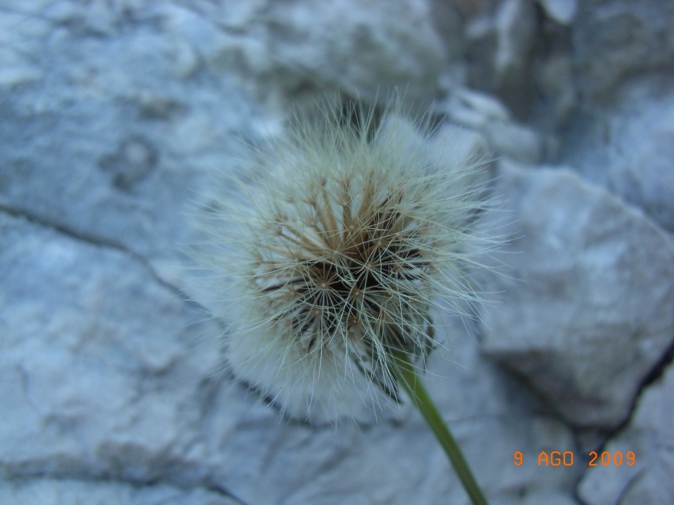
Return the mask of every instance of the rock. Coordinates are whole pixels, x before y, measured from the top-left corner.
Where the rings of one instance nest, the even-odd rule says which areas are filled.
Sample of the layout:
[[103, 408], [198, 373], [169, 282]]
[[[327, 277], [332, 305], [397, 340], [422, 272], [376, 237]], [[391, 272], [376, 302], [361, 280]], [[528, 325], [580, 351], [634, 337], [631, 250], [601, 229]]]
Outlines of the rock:
[[[125, 246], [150, 258], [161, 275], [170, 275], [177, 256], [175, 244], [190, 241], [176, 225], [199, 177], [232, 164], [236, 136], [255, 141], [255, 131], [239, 131], [242, 117], [254, 115], [255, 105], [233, 81], [252, 80], [265, 98], [295, 92], [309, 81], [337, 83], [353, 94], [371, 98], [396, 86], [407, 87], [409, 100], [430, 101], [438, 91], [435, 86], [445, 54], [442, 40], [435, 33], [430, 8], [423, 3], [407, 0], [383, 8], [345, 0], [326, 9], [310, 3], [286, 4], [281, 8], [267, 2], [223, 9], [204, 3], [189, 10], [172, 3], [127, 2], [122, 6], [95, 2], [85, 8], [67, 9], [65, 3], [44, 6], [46, 20], [53, 14], [58, 25], [47, 39], [51, 25], [41, 18], [42, 12], [21, 14], [0, 11], [0, 25], [21, 28], [2, 32], [13, 64], [0, 71], [0, 82], [13, 91], [0, 95], [0, 131], [7, 145], [0, 153], [0, 165], [18, 168], [0, 174], [0, 203], [96, 239]], [[122, 27], [134, 19], [133, 30]]]
[[[265, 400], [222, 373], [217, 340], [228, 321], [214, 322], [181, 294], [187, 286], [178, 244], [194, 243], [182, 209], [218, 173], [237, 170], [238, 137], [253, 144], [280, 134], [288, 103], [331, 90], [370, 102], [399, 86], [417, 106], [449, 96], [449, 118], [468, 127], [454, 153], [463, 157], [497, 148], [496, 156], [535, 164], [548, 155], [547, 134], [570, 123], [577, 155], [563, 161], [643, 210], [670, 231], [669, 128], [671, 81], [654, 75], [672, 68], [669, 2], [513, 0], [491, 2], [427, 0], [309, 2], [305, 1], [191, 2], [36, 0], [0, 8], [0, 406], [0, 503], [102, 503], [219, 505], [232, 503], [343, 504], [466, 503], [466, 495], [420, 415], [405, 405], [395, 418], [372, 425], [311, 426], [285, 419]], [[606, 353], [624, 366], [630, 382], [622, 395], [632, 399], [653, 357], [662, 351], [660, 336], [672, 327], [654, 328], [667, 298], [663, 284], [670, 271], [660, 265], [668, 247], [643, 216], [562, 172], [544, 201], [520, 216], [536, 230], [566, 213], [551, 204], [570, 195], [563, 209], [588, 213], [607, 230], [605, 239], [594, 226], [558, 226], [586, 247], [559, 247], [552, 231], [518, 243], [546, 255], [507, 254], [535, 288], [531, 294], [518, 283], [502, 306], [513, 309], [512, 326], [502, 313], [493, 327], [508, 338], [522, 329], [545, 336], [560, 321], [564, 303], [578, 308], [577, 326], [599, 330], [633, 328], [636, 352], [617, 337], [598, 351], [582, 339], [570, 351], [605, 367]], [[456, 436], [492, 504], [573, 504], [576, 484], [586, 469], [577, 453], [574, 467], [544, 469], [535, 462], [540, 451], [575, 450], [579, 440], [519, 379], [481, 355], [462, 322], [443, 319], [437, 333], [445, 347], [434, 352], [424, 380]], [[645, 391], [644, 408], [624, 431], [631, 437], [621, 450], [635, 447], [644, 463], [671, 473], [666, 412], [656, 431], [645, 418], [672, 395], [669, 387], [653, 384]], [[653, 471], [631, 480], [628, 498], [666, 503], [664, 477]], [[619, 475], [600, 482], [603, 468], [587, 473], [578, 495], [591, 504], [591, 493], [612, 498], [620, 494]], [[599, 157], [605, 132], [609, 152], [637, 143], [631, 153], [622, 150], [625, 165]], [[436, 130], [432, 148], [445, 155], [453, 127]], [[562, 297], [557, 281], [570, 298], [546, 310], [536, 289]], [[633, 75], [646, 72], [649, 90], [629, 99]], [[630, 292], [602, 280], [601, 269], [632, 283]], [[589, 120], [576, 108], [576, 80], [591, 115]], [[615, 296], [593, 314], [597, 297], [613, 289]], [[532, 203], [514, 183], [509, 199]], [[588, 400], [583, 390], [577, 398], [582, 415]], [[564, 267], [582, 277], [567, 283]], [[584, 120], [596, 130], [596, 137], [580, 127]], [[611, 254], [624, 259], [619, 268], [609, 262]], [[522, 451], [524, 464], [513, 464], [516, 451]], [[520, 316], [544, 323], [520, 325]], [[622, 242], [612, 226], [625, 226]], [[529, 74], [541, 71], [535, 89]], [[598, 201], [591, 213], [583, 202]]]
[[596, 108], [583, 117], [575, 121], [571, 127], [563, 160], [575, 167], [585, 178], [608, 188], [626, 201], [643, 209], [656, 223], [669, 232], [674, 232], [674, 95], [672, 91], [673, 79], [666, 76], [648, 76], [625, 83], [612, 103]]
[[518, 123], [513, 120], [507, 108], [499, 101], [491, 96], [470, 90], [458, 89], [442, 104], [441, 110], [446, 113], [449, 119], [473, 130], [483, 138], [491, 152], [498, 156], [504, 156], [521, 163], [534, 164], [542, 162], [554, 148], [554, 142], [550, 139], [545, 139], [531, 128]]
[[670, 28], [674, 17], [674, 3], [660, 0], [645, 0], [637, 3], [626, 0], [599, 0], [590, 2], [579, 2], [579, 7], [572, 26], [573, 52], [579, 85], [583, 98], [587, 101], [604, 101], [624, 78], [648, 71], [671, 71], [674, 67], [674, 31]]
[[537, 44], [548, 44], [540, 42], [541, 38], [539, 20], [535, 3], [531, 0], [505, 0], [496, 2], [488, 2], [478, 15], [467, 21], [465, 30], [466, 34], [466, 81], [464, 85], [494, 94], [505, 103], [516, 118], [521, 121], [527, 120], [530, 116], [535, 99], [539, 94], [532, 81], [532, 71], [536, 62]]
[[[77, 20], [84, 14], [74, 10], [60, 12], [62, 25], [56, 25], [50, 38], [40, 15], [10, 15], [0, 9], [0, 22], [6, 15], [17, 29], [2, 32], [1, 37], [12, 40], [6, 47], [21, 47], [19, 63], [40, 69], [45, 75], [41, 81], [26, 83], [0, 94], [0, 166], [12, 168], [0, 171], [0, 204], [90, 239], [127, 248], [150, 259], [162, 275], [173, 270], [168, 265], [178, 259], [177, 244], [188, 242], [182, 216], [184, 206], [207, 173], [231, 165], [238, 134], [252, 140], [256, 133], [240, 131], [241, 117], [254, 115], [254, 106], [242, 90], [225, 77], [213, 77], [206, 85], [175, 76], [175, 62], [170, 58], [175, 44], [169, 36], [158, 31], [159, 25], [147, 22], [143, 29], [123, 30], [113, 37], [82, 29]], [[110, 9], [104, 25], [114, 27], [125, 21], [124, 9], [116, 13]], [[190, 74], [190, 62], [181, 71]]]
[[527, 58], [531, 49], [535, 33], [535, 16], [532, 3], [525, 0], [505, 0], [500, 3], [495, 19], [498, 43], [495, 61], [495, 66], [502, 79], [509, 77], [520, 76], [527, 64]]
[[607, 150], [612, 159], [610, 160], [609, 187], [627, 201], [642, 208], [656, 222], [665, 229], [674, 234], [674, 94], [668, 100], [654, 101], [647, 105], [645, 101], [635, 104], [613, 123], [613, 130], [616, 134]]
[[[482, 357], [479, 346], [465, 342], [464, 323], [442, 317], [438, 321], [441, 346], [432, 357], [424, 380], [432, 396], [437, 402], [444, 417], [452, 428], [468, 458], [479, 482], [485, 485], [484, 490], [490, 502], [514, 505], [524, 503], [574, 503], [570, 490], [583, 472], [581, 466], [547, 468], [538, 465], [537, 459], [541, 451], [575, 451], [575, 446], [572, 431], [558, 420], [546, 415], [537, 399], [523, 390], [521, 384], [495, 365]], [[460, 503], [464, 498], [453, 489], [452, 495], [436, 503]], [[413, 411], [406, 422], [411, 428], [420, 421]], [[516, 465], [516, 451], [522, 452], [522, 464]], [[439, 467], [434, 474], [439, 481], [445, 480]], [[416, 429], [422, 432], [426, 426], [419, 424]], [[413, 503], [415, 499], [411, 498], [401, 503]]]
[[193, 76], [199, 68], [201, 62], [194, 47], [188, 41], [181, 37], [177, 37], [172, 40], [171, 54], [173, 62], [173, 70], [176, 75], [182, 78], [187, 79]]
[[669, 238], [655, 227], [640, 213], [625, 206], [605, 191], [586, 184], [570, 171], [558, 169], [525, 170], [504, 164], [497, 183], [497, 193], [503, 200], [505, 218], [510, 224], [502, 228], [510, 241], [502, 253], [494, 255], [497, 261], [509, 266], [504, 276], [493, 280], [490, 291], [502, 293], [497, 304], [484, 310], [484, 354], [519, 374], [552, 405], [566, 421], [575, 426], [613, 428], [625, 421], [641, 382], [671, 345], [674, 332], [674, 287], [671, 282], [674, 275], [674, 249]]
[[508, 0], [487, 2], [479, 15], [468, 20], [465, 28], [467, 43], [465, 63], [466, 72], [464, 85], [494, 94], [505, 103], [516, 119], [523, 123], [533, 123], [542, 132], [552, 133], [563, 127], [577, 104], [577, 87], [569, 26], [576, 17], [577, 0]]
[[[660, 380], [650, 385], [639, 399], [634, 413], [628, 425], [600, 451], [596, 467], [589, 468], [579, 485], [579, 495], [587, 505], [600, 505], [612, 503], [636, 503], [644, 505], [657, 505], [669, 502], [674, 494], [674, 483], [671, 478], [674, 473], [674, 449], [671, 443], [674, 437], [674, 368], [670, 364]], [[602, 463], [603, 452], [607, 452], [609, 456], [605, 456], [604, 462], [611, 461], [607, 466]], [[630, 460], [630, 452], [634, 456], [634, 460]], [[622, 465], [617, 463], [622, 459]]]
[[40, 81], [43, 77], [43, 73], [38, 70], [29, 66], [15, 65], [17, 66], [5, 67], [0, 72], [0, 87], [5, 88], [12, 88], [24, 84], [36, 81]]
[[55, 479], [43, 478], [14, 482], [0, 481], [0, 501], [5, 505], [22, 505], [27, 504], [54, 505], [86, 503], [88, 505], [145, 505], [157, 503], [164, 505], [238, 505], [242, 503], [220, 493], [201, 489], [187, 490], [174, 486], [159, 484], [138, 487], [132, 484], [113, 482], [80, 481], [67, 479]]
[[366, 3], [343, 0], [325, 8], [312, 2], [280, 5], [272, 1], [263, 21], [269, 34], [269, 48], [273, 50], [272, 57], [285, 65], [319, 69], [318, 81], [335, 82], [354, 96], [372, 100], [377, 92], [383, 95], [394, 86], [404, 88], [408, 99], [429, 102], [437, 97], [429, 93], [437, 93], [440, 68], [446, 57], [444, 42], [437, 33], [428, 3], [411, 0], [400, 0], [383, 4]]
[[540, 135], [533, 130], [525, 126], [512, 122], [505, 122], [493, 121], [485, 124], [482, 130], [485, 137], [489, 145], [493, 152], [503, 155], [517, 162], [528, 164], [536, 164], [542, 162], [545, 158], [548, 147]]
[[538, 0], [538, 2], [543, 8], [548, 16], [557, 22], [563, 25], [570, 25], [576, 14], [578, 8], [578, 4], [577, 0]]
[[488, 122], [495, 121], [507, 122], [511, 120], [511, 116], [507, 108], [497, 99], [487, 94], [467, 89], [456, 89], [448, 101], [448, 111], [451, 118], [456, 121], [466, 126], [474, 128], [483, 128]]
[[35, 60], [38, 44], [31, 43], [32, 39], [42, 41], [48, 35], [50, 26], [46, 20], [41, 19], [30, 21], [30, 16], [18, 10], [7, 9], [0, 12], [0, 63], [0, 91], [6, 93], [19, 86], [38, 82], [44, 79], [44, 71], [35, 64]]
[[465, 50], [464, 29], [465, 19], [470, 17], [478, 6], [469, 3], [457, 2], [445, 2], [441, 0], [430, 0], [431, 15], [436, 32], [440, 36], [444, 43], [447, 60], [452, 61], [453, 65], [460, 64], [462, 55]]
[[530, 96], [530, 80], [531, 54], [534, 44], [537, 27], [536, 16], [533, 3], [528, 0], [505, 0], [500, 3], [495, 19], [495, 27], [497, 39], [496, 51], [494, 57], [495, 81], [495, 90], [518, 115], [524, 115], [531, 101]]
[[131, 190], [135, 184], [145, 179], [156, 166], [157, 162], [157, 154], [153, 146], [142, 137], [130, 137], [123, 140], [117, 152], [104, 157], [100, 160], [99, 165], [102, 170], [111, 173], [113, 185], [121, 190], [126, 191]]
[[196, 323], [197, 314], [171, 289], [161, 283], [144, 264], [127, 253], [80, 240], [2, 213], [0, 217], [0, 277], [2, 281], [1, 312], [0, 397], [6, 413], [0, 431], [0, 475], [6, 477], [31, 477], [35, 475], [113, 477], [149, 481], [178, 453], [185, 449], [180, 420], [181, 400], [194, 389], [202, 376], [217, 365], [217, 357], [189, 349], [195, 333], [208, 327]]
[[544, 97], [541, 101], [542, 117], [538, 115], [544, 129], [546, 124], [548, 128], [557, 129], [562, 125], [567, 125], [577, 107], [578, 95], [574, 81], [573, 66], [572, 59], [567, 52], [559, 49], [554, 53], [548, 56], [536, 67], [536, 87]]
[[[316, 427], [278, 420], [279, 413], [234, 382], [207, 379], [219, 366], [215, 337], [222, 330], [204, 322], [131, 253], [95, 244], [1, 213], [0, 276], [3, 287], [0, 316], [0, 401], [6, 411], [0, 429], [0, 493], [3, 503], [19, 503], [28, 497], [48, 504], [58, 496], [104, 503], [136, 503], [143, 499], [169, 500], [171, 495], [182, 503], [229, 503], [208, 489], [221, 489], [247, 503], [373, 503], [410, 503], [417, 499], [430, 504], [465, 501], [463, 491], [438, 445], [418, 414], [407, 408], [397, 422], [382, 423], [366, 430], [354, 425]], [[534, 459], [541, 446], [568, 449], [574, 445], [569, 430], [557, 421], [523, 413], [536, 411], [534, 399], [524, 397], [498, 369], [481, 359], [461, 322], [439, 319], [442, 342], [451, 334], [453, 343], [450, 355], [435, 351], [426, 381], [489, 496], [503, 497], [499, 502], [516, 505], [523, 495], [569, 497], [578, 469], [561, 469], [542, 477]], [[513, 452], [520, 450], [527, 456], [523, 467], [513, 465]], [[195, 346], [197, 336], [206, 340]]]
[[218, 4], [204, 3], [189, 9], [173, 5], [168, 9], [167, 23], [175, 35], [190, 41], [201, 57], [215, 72], [237, 73], [243, 85], [256, 97], [270, 106], [311, 89], [328, 86], [336, 86], [352, 95], [369, 101], [386, 96], [396, 87], [404, 90], [409, 100], [428, 103], [436, 98], [440, 88], [440, 69], [449, 52], [460, 53], [460, 33], [439, 35], [459, 22], [455, 13], [434, 18], [434, 11], [427, 1], [401, 0], [380, 5], [349, 0], [341, 0], [327, 4], [304, 2], [279, 3], [271, 1], [249, 2], [222, 7]]

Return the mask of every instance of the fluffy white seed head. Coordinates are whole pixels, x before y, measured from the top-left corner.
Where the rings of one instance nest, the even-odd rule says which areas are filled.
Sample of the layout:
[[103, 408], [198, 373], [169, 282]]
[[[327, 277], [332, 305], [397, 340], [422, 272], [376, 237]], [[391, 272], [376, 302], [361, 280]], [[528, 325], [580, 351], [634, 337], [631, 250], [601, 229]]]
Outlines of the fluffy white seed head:
[[[406, 352], [415, 363], [423, 363], [435, 346], [432, 314], [439, 301], [458, 312], [463, 302], [477, 299], [463, 272], [472, 259], [464, 247], [472, 238], [468, 225], [482, 207], [482, 188], [473, 185], [479, 164], [468, 163], [459, 143], [447, 136], [432, 143], [393, 106], [378, 122], [375, 114], [349, 110], [347, 115], [329, 112], [326, 105], [320, 118], [298, 115], [289, 135], [264, 149], [250, 150], [246, 175], [236, 180], [239, 198], [221, 196], [197, 217], [209, 238], [200, 264], [210, 273], [212, 295], [226, 302], [214, 314], [230, 323], [224, 339], [227, 361], [234, 374], [280, 405], [290, 415], [303, 418], [333, 419], [353, 413], [354, 397], [376, 408], [386, 396], [398, 401], [398, 388], [390, 369], [393, 350]], [[360, 118], [356, 128], [343, 122], [348, 116]]]

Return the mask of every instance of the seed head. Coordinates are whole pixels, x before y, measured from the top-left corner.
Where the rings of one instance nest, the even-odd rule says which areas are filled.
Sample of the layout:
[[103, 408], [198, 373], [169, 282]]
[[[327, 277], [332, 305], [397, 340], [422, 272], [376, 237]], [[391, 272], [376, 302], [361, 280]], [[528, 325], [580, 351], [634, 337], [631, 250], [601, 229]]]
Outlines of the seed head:
[[[354, 395], [375, 408], [384, 396], [399, 402], [399, 389], [390, 367], [395, 352], [405, 352], [413, 362], [422, 365], [435, 347], [432, 313], [439, 300], [445, 299], [444, 307], [460, 311], [460, 304], [476, 298], [462, 270], [471, 260], [463, 248], [470, 239], [469, 223], [481, 207], [480, 190], [472, 185], [477, 165], [467, 163], [457, 144], [432, 143], [394, 107], [388, 109], [378, 122], [376, 114], [347, 107], [348, 114], [325, 112], [319, 119], [299, 114], [287, 138], [249, 153], [249, 173], [237, 181], [244, 201], [217, 197], [217, 203], [199, 217], [200, 224], [209, 235], [210, 252], [201, 263], [214, 276], [216, 293], [227, 292], [234, 297], [217, 315], [231, 324], [224, 339], [227, 360], [234, 373], [294, 416], [332, 419], [352, 413]], [[344, 117], [359, 118], [354, 124], [345, 124]]]

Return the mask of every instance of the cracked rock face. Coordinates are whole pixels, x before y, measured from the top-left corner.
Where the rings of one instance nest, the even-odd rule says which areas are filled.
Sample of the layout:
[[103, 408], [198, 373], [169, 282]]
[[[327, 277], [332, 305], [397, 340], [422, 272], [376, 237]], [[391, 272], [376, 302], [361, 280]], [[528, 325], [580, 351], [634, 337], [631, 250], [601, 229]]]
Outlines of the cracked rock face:
[[[121, 0], [117, 1], [38, 0], [0, 4], [0, 504], [32, 504], [343, 505], [464, 504], [467, 499], [443, 454], [417, 413], [404, 405], [395, 416], [371, 425], [314, 426], [280, 418], [278, 410], [223, 372], [218, 339], [228, 322], [213, 320], [185, 296], [189, 285], [181, 247], [194, 239], [183, 210], [218, 174], [239, 170], [240, 139], [255, 144], [282, 134], [289, 106], [330, 91], [370, 102], [396, 87], [406, 90], [411, 106], [437, 103], [434, 113], [466, 128], [463, 156], [470, 152], [494, 159], [494, 190], [510, 211], [494, 215], [496, 231], [513, 239], [495, 256], [504, 275], [493, 280], [494, 303], [485, 314], [481, 350], [471, 326], [438, 313], [440, 349], [432, 355], [425, 383], [453, 430], [490, 502], [509, 505], [664, 504], [672, 494], [672, 364], [665, 361], [674, 337], [672, 280], [672, 138], [673, 83], [672, 3], [666, 0], [489, 0], [294, 1], [254, 0], [243, 2]], [[587, 467], [588, 451], [635, 452], [636, 465]], [[541, 451], [574, 451], [575, 465], [545, 469], [536, 462]], [[452, 129], [438, 128], [436, 142]]]
[[503, 212], [512, 222], [507, 233], [508, 245], [496, 256], [509, 265], [502, 279], [496, 281], [493, 290], [501, 293], [497, 305], [486, 310], [483, 318], [485, 331], [484, 350], [485, 354], [520, 374], [556, 408], [566, 421], [576, 426], [613, 428], [625, 421], [642, 382], [672, 344], [674, 332], [674, 248], [669, 238], [639, 212], [625, 206], [609, 193], [585, 183], [571, 172], [564, 170], [529, 170], [503, 166], [496, 191], [503, 200]]
[[0, 446], [3, 450], [0, 472], [7, 476], [27, 476], [43, 468], [56, 478], [88, 474], [144, 480], [178, 456], [188, 442], [182, 436], [180, 413], [184, 406], [174, 398], [190, 387], [190, 381], [181, 381], [181, 374], [193, 375], [185, 355], [190, 354], [190, 333], [196, 329], [195, 315], [172, 290], [158, 282], [147, 267], [123, 252], [86, 243], [18, 218], [3, 215], [0, 219], [0, 274], [3, 280], [2, 310], [1, 399], [8, 415], [0, 430]]
[[[671, 477], [674, 471], [674, 448], [671, 443], [674, 437], [674, 369], [670, 368], [667, 373], [648, 390], [638, 401], [635, 412], [630, 422], [620, 434], [602, 449], [607, 452], [613, 464], [605, 465], [600, 462], [586, 474], [580, 484], [580, 495], [585, 502], [591, 505], [597, 505], [605, 503], [640, 503], [649, 504], [668, 503], [674, 495], [674, 484]], [[626, 460], [621, 466], [614, 463], [621, 457]], [[634, 455], [634, 464], [628, 464], [631, 451]]]
[[239, 505], [239, 501], [205, 490], [199, 489], [186, 491], [178, 487], [163, 485], [147, 487], [139, 487], [128, 484], [115, 482], [90, 482], [66, 479], [41, 479], [35, 481], [31, 480], [12, 482], [0, 482], [0, 500], [4, 503], [30, 503], [44, 505], [60, 505], [66, 503], [86, 503], [90, 505], [107, 505], [113, 503], [122, 503], [130, 505], [146, 505], [156, 503], [160, 503], [164, 505], [182, 505], [186, 503], [193, 505]]

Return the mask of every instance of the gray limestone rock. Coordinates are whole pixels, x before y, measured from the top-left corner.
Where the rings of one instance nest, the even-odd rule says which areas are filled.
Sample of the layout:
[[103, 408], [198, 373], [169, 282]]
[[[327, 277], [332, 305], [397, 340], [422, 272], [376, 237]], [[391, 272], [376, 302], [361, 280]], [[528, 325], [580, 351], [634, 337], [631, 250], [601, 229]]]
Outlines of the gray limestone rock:
[[525, 126], [520, 125], [514, 122], [507, 122], [491, 121], [486, 123], [483, 129], [481, 130], [493, 152], [502, 155], [520, 163], [533, 164], [542, 162], [545, 158], [546, 154], [550, 148], [547, 144], [550, 143], [535, 131]]
[[465, 89], [456, 89], [442, 105], [442, 111], [454, 122], [471, 129], [482, 138], [494, 156], [503, 156], [521, 163], [534, 164], [542, 162], [549, 153], [555, 149], [556, 144], [552, 139], [539, 135], [536, 131], [513, 120], [507, 108], [500, 101], [489, 95]]
[[674, 495], [674, 483], [671, 477], [674, 473], [674, 449], [672, 443], [674, 433], [674, 368], [670, 365], [661, 378], [646, 389], [638, 402], [634, 413], [629, 423], [622, 432], [599, 451], [596, 466], [589, 468], [579, 485], [579, 496], [589, 505], [600, 505], [617, 503], [651, 505], [669, 503]]
[[569, 423], [577, 426], [614, 428], [626, 419], [642, 381], [672, 343], [674, 332], [674, 248], [669, 238], [639, 212], [624, 205], [602, 189], [588, 185], [571, 172], [559, 169], [524, 170], [504, 164], [498, 178], [496, 193], [503, 199], [504, 219], [510, 222], [502, 228], [510, 243], [494, 257], [506, 265], [502, 277], [494, 276], [491, 288], [500, 293], [497, 304], [484, 311], [484, 354], [526, 378], [531, 387], [540, 392]]
[[[463, 492], [435, 441], [416, 412], [405, 410], [398, 421], [379, 424], [365, 431], [354, 425], [315, 427], [277, 419], [280, 414], [232, 381], [207, 379], [219, 366], [217, 347], [213, 338], [221, 329], [200, 320], [175, 291], [161, 282], [134, 253], [95, 244], [3, 213], [0, 246], [1, 312], [0, 401], [6, 412], [0, 431], [0, 494], [7, 503], [20, 503], [25, 497], [36, 497], [48, 504], [54, 494], [75, 498], [88, 492], [90, 499], [118, 503], [171, 495], [185, 502], [228, 503], [222, 497], [209, 494], [207, 489], [221, 489], [247, 503], [332, 504], [410, 503], [416, 501], [433, 504], [464, 501]], [[535, 399], [526, 399], [495, 367], [483, 361], [459, 321], [438, 321], [451, 348], [436, 352], [427, 385], [451, 424], [488, 495], [513, 505], [528, 494], [567, 498], [579, 472], [573, 468], [541, 476], [534, 455], [544, 447], [572, 448], [571, 432], [558, 422], [535, 415]], [[512, 463], [515, 450], [526, 454], [526, 464], [519, 468]], [[131, 491], [130, 485], [147, 486], [144, 491]]]
[[674, 17], [674, 3], [661, 0], [644, 0], [637, 2], [626, 0], [597, 0], [578, 3], [578, 9], [572, 26], [573, 52], [579, 86], [584, 99], [594, 101], [603, 101], [623, 79], [636, 74], [674, 68], [674, 32], [671, 28]]
[[612, 104], [599, 107], [575, 121], [571, 127], [563, 160], [578, 170], [586, 179], [606, 187], [628, 202], [641, 208], [659, 225], [670, 233], [674, 231], [674, 80], [671, 76], [653, 75], [635, 79], [624, 84]]
[[538, 0], [538, 2], [543, 8], [548, 16], [560, 24], [567, 25], [571, 24], [578, 10], [578, 0]]
[[[671, 68], [670, 2], [542, 0], [338, 2], [255, 0], [240, 2], [123, 0], [115, 1], [38, 0], [0, 3], [0, 467], [0, 500], [3, 504], [122, 503], [377, 505], [466, 503], [466, 496], [432, 436], [414, 409], [403, 407], [397, 417], [372, 425], [313, 426], [285, 419], [265, 400], [223, 373], [217, 339], [228, 321], [215, 322], [182, 296], [187, 287], [178, 244], [192, 243], [193, 235], [182, 213], [186, 203], [217, 174], [237, 169], [238, 137], [254, 144], [281, 132], [288, 102], [331, 89], [370, 102], [399, 86], [417, 106], [448, 95], [448, 118], [469, 128], [456, 154], [484, 153], [485, 145], [506, 158], [537, 164], [547, 155], [547, 134], [538, 125], [572, 124], [565, 162], [647, 212], [661, 226], [671, 231], [671, 80], [641, 75], [644, 85], [625, 86], [627, 75]], [[645, 217], [565, 172], [504, 172], [498, 184], [514, 211], [504, 220], [527, 225], [501, 258], [519, 269], [517, 283], [501, 278], [504, 300], [488, 321], [487, 353], [550, 382], [538, 390], [574, 423], [610, 426], [625, 418], [643, 377], [671, 338], [671, 286], [671, 248]], [[425, 380], [491, 501], [508, 505], [575, 504], [574, 489], [586, 467], [540, 468], [535, 460], [540, 451], [574, 451], [578, 443], [569, 427], [549, 413], [522, 382], [482, 356], [463, 323], [438, 317], [443, 348], [433, 354]], [[637, 414], [623, 433], [606, 445], [611, 450], [633, 450], [650, 471], [631, 468], [629, 489], [619, 487], [622, 473], [587, 472], [578, 496], [595, 505], [622, 495], [643, 503], [664, 503], [669, 471], [671, 373], [637, 400]], [[590, 100], [593, 136], [578, 126], [577, 93]], [[436, 130], [434, 149], [446, 156], [453, 126]], [[532, 71], [551, 108], [533, 108]], [[540, 46], [552, 49], [541, 64], [530, 60]], [[593, 100], [609, 89], [627, 93], [611, 93], [600, 111]], [[525, 336], [548, 345], [535, 351]], [[515, 465], [515, 452], [523, 452], [523, 465]], [[573, 52], [564, 37], [570, 29]], [[557, 23], [560, 31], [541, 31]]]
[[142, 482], [151, 481], [184, 458], [193, 437], [185, 431], [187, 399], [196, 392], [199, 382], [217, 367], [217, 352], [195, 345], [199, 333], [209, 326], [198, 322], [199, 314], [189, 307], [175, 289], [163, 284], [142, 260], [125, 251], [91, 243], [4, 213], [0, 215], [0, 327], [0, 376], [0, 400], [6, 415], [0, 427], [0, 476], [26, 479], [38, 475], [69, 478], [116, 478]]
[[[354, 96], [372, 100], [378, 95], [383, 98], [395, 87], [404, 88], [409, 99], [427, 103], [436, 98], [439, 91], [440, 70], [449, 53], [458, 53], [454, 45], [461, 45], [460, 36], [455, 42], [456, 34], [442, 37], [438, 31], [445, 29], [429, 2], [412, 0], [400, 0], [383, 3], [342, 0], [326, 3], [302, 2], [282, 2], [264, 0], [255, 2], [231, 3], [225, 6], [217, 3], [200, 2], [184, 7], [177, 2], [168, 9], [167, 23], [173, 35], [191, 44], [199, 58], [214, 71], [237, 74], [244, 86], [260, 101], [275, 105], [293, 95], [319, 88], [337, 87]], [[457, 22], [455, 14], [443, 20], [451, 25]]]
[[499, 87], [507, 88], [513, 88], [521, 83], [522, 78], [526, 76], [530, 53], [533, 45], [536, 27], [534, 5], [527, 0], [505, 0], [499, 4], [495, 19], [495, 28], [498, 40], [494, 63], [497, 75], [497, 80]]
[[[166, 279], [175, 276], [176, 245], [189, 240], [180, 224], [186, 201], [192, 196], [196, 181], [208, 172], [231, 165], [237, 136], [255, 138], [254, 128], [242, 132], [239, 118], [255, 116], [255, 108], [245, 94], [225, 76], [195, 77], [190, 81], [174, 75], [171, 53], [173, 42], [152, 19], [162, 13], [133, 2], [118, 11], [97, 1], [86, 7], [59, 10], [57, 5], [46, 5], [43, 12], [26, 13], [0, 10], [0, 20], [7, 18], [17, 27], [2, 36], [14, 35], [13, 46], [20, 47], [23, 60], [43, 70], [45, 77], [38, 83], [26, 83], [0, 91], [0, 167], [0, 204], [92, 240], [124, 247], [145, 256]], [[139, 22], [133, 30], [121, 29], [130, 16]], [[48, 26], [37, 32], [33, 26]], [[61, 8], [72, 3], [60, 2]]]
[[30, 479], [12, 482], [0, 481], [0, 502], [4, 505], [73, 505], [77, 504], [96, 505], [151, 505], [155, 504], [170, 505], [239, 505], [242, 503], [217, 492], [202, 489], [186, 490], [176, 486], [157, 484], [141, 486], [116, 482], [90, 482], [67, 479]]
[[490, 8], [482, 9], [482, 12], [467, 23], [466, 30], [468, 62], [468, 82], [479, 89], [487, 90], [499, 96], [518, 117], [526, 115], [531, 105], [531, 83], [532, 55], [538, 30], [535, 3], [530, 0], [504, 0], [486, 3]]

